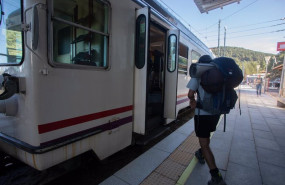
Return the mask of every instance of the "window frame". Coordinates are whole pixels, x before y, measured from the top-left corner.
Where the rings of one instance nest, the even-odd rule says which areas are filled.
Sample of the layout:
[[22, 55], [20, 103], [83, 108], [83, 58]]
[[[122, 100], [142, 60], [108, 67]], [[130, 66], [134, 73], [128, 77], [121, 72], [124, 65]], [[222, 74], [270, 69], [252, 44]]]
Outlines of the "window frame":
[[[112, 10], [110, 2], [105, 0], [96, 0], [103, 3], [108, 6], [108, 32], [106, 33], [101, 32], [81, 25], [73, 22], [67, 21], [63, 19], [54, 16], [54, 9], [53, 2], [56, 0], [52, 0], [47, 2], [48, 4], [48, 11], [49, 9], [48, 18], [48, 28], [49, 32], [48, 34], [49, 40], [48, 38], [49, 57], [48, 61], [51, 66], [60, 68], [75, 69], [99, 70], [101, 71], [104, 70], [110, 70], [111, 66], [110, 59], [110, 52], [111, 26], [111, 22]], [[54, 55], [53, 48], [54, 50], [53, 33], [53, 25], [54, 21], [55, 21], [77, 28], [85, 30], [85, 31], [89, 31], [95, 34], [99, 34], [102, 36], [106, 36], [107, 38], [107, 44], [106, 49], [107, 47], [106, 56], [106, 66], [104, 67], [94, 66], [90, 65], [70, 64], [66, 63], [62, 63], [54, 61], [53, 57]]]
[[[168, 37], [168, 43], [167, 50], [168, 48], [167, 55], [167, 68], [168, 72], [169, 72], [171, 73], [176, 71], [177, 61], [178, 47], [177, 49], [178, 43], [178, 38], [176, 34], [170, 34]], [[170, 39], [173, 35], [176, 39], [176, 43], [175, 56], [175, 60], [174, 69], [171, 71], [169, 67], [169, 62], [170, 48], [171, 44], [170, 46]]]
[[[187, 71], [188, 67], [188, 62], [189, 64], [188, 58], [182, 57], [184, 56], [179, 55], [178, 58], [178, 73], [181, 74], [182, 74], [187, 76], [188, 72], [188, 69]], [[179, 60], [180, 58], [185, 59], [187, 60], [186, 71], [179, 69]]]
[[[25, 46], [24, 33], [23, 29], [21, 29], [22, 45], [21, 43], [22, 47], [22, 57], [20, 62], [15, 64], [16, 63], [12, 64], [6, 63], [7, 64], [0, 63], [0, 66], [21, 66], [23, 64], [25, 56]], [[24, 14], [24, 9], [23, 0], [20, 0], [21, 16], [21, 24], [23, 23], [24, 19], [23, 12]], [[2, 2], [1, 6], [2, 4], [2, 8], [4, 3], [3, 2], [3, 1], [0, 2]], [[4, 19], [3, 15], [4, 16], [3, 14], [2, 19]], [[3, 20], [2, 23], [3, 25]], [[3, 10], [3, 8], [1, 9]]]
[[[189, 69], [188, 71], [189, 57], [189, 47], [185, 44], [181, 42], [179, 42], [179, 44], [178, 49], [179, 47], [178, 53], [178, 74], [181, 74], [187, 76]], [[185, 59], [186, 59], [187, 62], [186, 67], [186, 71], [180, 69], [179, 64], [180, 58]], [[186, 49], [186, 54], [187, 56], [185, 57], [181, 55], [180, 56], [180, 51], [183, 49], [179, 48], [182, 46]]]
[[[147, 36], [147, 32], [146, 28], [147, 24], [147, 19], [145, 15], [143, 14], [139, 15], [136, 19], [136, 30], [134, 31], [136, 31], [135, 35], [136, 33], [135, 42], [135, 65], [137, 69], [141, 69], [145, 66], [146, 60], [146, 49], [147, 45], [146, 44]], [[140, 44], [139, 39], [138, 30], [140, 30], [140, 26], [138, 25], [143, 18], [145, 22], [145, 29], [144, 31], [145, 35], [143, 36], [145, 36], [144, 40], [145, 50], [144, 55], [143, 64], [139, 65], [137, 64], [140, 64], [136, 61], [139, 61], [139, 56], [138, 56], [140, 52], [139, 49], [139, 42]]]
[[194, 52], [199, 55], [197, 62], [194, 62], [197, 63], [199, 59], [199, 58], [203, 55], [195, 50], [191, 50], [191, 64], [193, 64], [194, 63], [193, 60], [193, 52]]

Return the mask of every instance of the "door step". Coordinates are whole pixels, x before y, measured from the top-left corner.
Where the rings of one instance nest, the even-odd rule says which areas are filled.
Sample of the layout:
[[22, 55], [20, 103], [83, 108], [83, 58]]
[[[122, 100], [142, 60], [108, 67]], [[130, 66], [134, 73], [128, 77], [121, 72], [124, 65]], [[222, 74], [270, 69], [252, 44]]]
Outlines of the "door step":
[[139, 138], [137, 138], [135, 143], [138, 145], [146, 145], [151, 141], [165, 133], [165, 132], [170, 130], [170, 128], [168, 127], [163, 126], [159, 127], [155, 129], [154, 129], [148, 134], [144, 136], [142, 136]]

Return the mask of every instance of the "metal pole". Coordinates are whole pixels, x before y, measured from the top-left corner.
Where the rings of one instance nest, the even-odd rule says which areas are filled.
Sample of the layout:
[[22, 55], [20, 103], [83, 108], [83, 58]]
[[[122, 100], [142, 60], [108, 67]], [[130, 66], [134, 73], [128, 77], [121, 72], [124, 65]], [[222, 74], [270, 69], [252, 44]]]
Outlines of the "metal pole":
[[223, 52], [223, 56], [225, 56], [225, 52], [226, 48], [225, 50], [226, 40], [226, 27], [224, 27], [224, 45]]
[[219, 20], [218, 29], [218, 56], [220, 56], [220, 26], [221, 20]]
[[285, 56], [284, 54], [283, 66], [281, 78], [279, 92], [279, 97], [282, 97], [283, 95], [284, 81], [284, 77], [285, 63]]
[[267, 82], [267, 74], [268, 66], [267, 68], [268, 64], [266, 61], [266, 71], [264, 81], [265, 82], [264, 85], [264, 93], [265, 93], [267, 86], [266, 88]]
[[268, 57], [265, 57], [266, 65], [266, 71], [264, 79], [264, 94], [265, 92], [267, 87], [265, 86], [267, 86], [267, 82], [266, 79], [267, 81], [267, 76], [268, 64], [271, 57], [270, 56], [266, 56]]
[[245, 71], [244, 66], [244, 61], [242, 61], [242, 70], [243, 76], [244, 78], [244, 72], [245, 74], [244, 69]]

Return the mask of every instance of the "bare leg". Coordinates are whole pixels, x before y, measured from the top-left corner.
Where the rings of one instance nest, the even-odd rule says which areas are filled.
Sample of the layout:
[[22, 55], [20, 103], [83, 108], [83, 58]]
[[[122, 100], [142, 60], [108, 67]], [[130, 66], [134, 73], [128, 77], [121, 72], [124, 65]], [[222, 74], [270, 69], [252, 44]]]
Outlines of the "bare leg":
[[213, 154], [211, 150], [209, 145], [210, 143], [210, 138], [199, 138], [198, 137], [199, 141], [202, 151], [203, 155], [208, 165], [210, 170], [217, 168], [215, 161], [214, 155]]

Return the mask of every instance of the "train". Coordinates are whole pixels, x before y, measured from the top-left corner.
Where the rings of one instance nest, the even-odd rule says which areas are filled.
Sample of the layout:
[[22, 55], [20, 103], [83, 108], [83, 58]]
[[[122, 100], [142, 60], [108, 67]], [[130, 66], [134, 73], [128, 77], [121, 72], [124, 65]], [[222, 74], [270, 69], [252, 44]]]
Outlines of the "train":
[[209, 48], [166, 8], [158, 0], [4, 0], [0, 0], [0, 80], [1, 84], [0, 97], [0, 150], [36, 169], [41, 171], [73, 158], [89, 151], [93, 151], [100, 161], [133, 144], [135, 139], [147, 137], [158, 130], [167, 126], [177, 118], [179, 111], [189, 106], [187, 83], [190, 79], [188, 70], [191, 64], [197, 62], [200, 56], [207, 54], [214, 57]]

